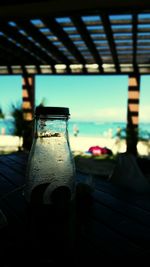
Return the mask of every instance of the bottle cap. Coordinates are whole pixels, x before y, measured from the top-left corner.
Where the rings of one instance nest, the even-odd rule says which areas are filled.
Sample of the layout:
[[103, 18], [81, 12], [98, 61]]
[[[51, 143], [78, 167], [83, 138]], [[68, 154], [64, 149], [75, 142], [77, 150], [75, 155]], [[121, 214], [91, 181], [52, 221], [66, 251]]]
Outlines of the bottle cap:
[[46, 107], [38, 106], [37, 108], [36, 106], [35, 115], [64, 115], [68, 116], [70, 115], [69, 112], [69, 108], [65, 107]]

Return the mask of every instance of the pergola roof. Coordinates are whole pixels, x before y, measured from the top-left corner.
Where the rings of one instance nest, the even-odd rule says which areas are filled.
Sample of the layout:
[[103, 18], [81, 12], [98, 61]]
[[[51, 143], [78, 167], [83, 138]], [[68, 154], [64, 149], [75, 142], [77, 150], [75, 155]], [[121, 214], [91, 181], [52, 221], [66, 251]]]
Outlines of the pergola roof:
[[[76, 73], [83, 74], [121, 74], [138, 73], [145, 74], [150, 73], [150, 4], [145, 1], [102, 1], [106, 3], [97, 3], [97, 1], [85, 1], [81, 0], [71, 1], [64, 0], [46, 1], [42, 2], [37, 0], [28, 1], [28, 0], [22, 2], [5, 0], [0, 6], [0, 74], [20, 74], [25, 72], [36, 74], [72, 74]], [[125, 2], [124, 4], [119, 2]]]

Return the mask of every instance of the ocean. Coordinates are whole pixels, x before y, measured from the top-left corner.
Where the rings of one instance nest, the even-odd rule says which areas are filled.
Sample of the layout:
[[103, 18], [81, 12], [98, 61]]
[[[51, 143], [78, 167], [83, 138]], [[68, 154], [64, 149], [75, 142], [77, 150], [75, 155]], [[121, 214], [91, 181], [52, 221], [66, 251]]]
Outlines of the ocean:
[[[97, 137], [112, 137], [112, 138], [116, 136], [117, 130], [119, 127], [121, 130], [121, 137], [124, 138], [126, 137], [126, 123], [124, 122], [101, 122], [75, 121], [71, 121], [70, 119], [68, 128], [69, 130], [69, 134], [73, 136], [74, 134], [74, 128], [78, 128], [78, 136]], [[139, 137], [147, 140], [150, 139], [150, 123], [140, 123], [139, 126]]]
[[[78, 136], [95, 137], [115, 137], [116, 135], [117, 129], [120, 128], [121, 130], [121, 134], [122, 138], [124, 138], [126, 134], [126, 123], [124, 122], [104, 122], [84, 121], [74, 121], [70, 119], [68, 122], [68, 127], [69, 135], [73, 136], [74, 134], [74, 128], [78, 128], [78, 132], [77, 134]], [[13, 119], [0, 119], [0, 134], [13, 135], [14, 133], [14, 123]], [[147, 140], [150, 139], [150, 123], [140, 123], [139, 126], [139, 136]]]
[[0, 119], [0, 134], [11, 135], [15, 134], [14, 133], [14, 120], [12, 119]]

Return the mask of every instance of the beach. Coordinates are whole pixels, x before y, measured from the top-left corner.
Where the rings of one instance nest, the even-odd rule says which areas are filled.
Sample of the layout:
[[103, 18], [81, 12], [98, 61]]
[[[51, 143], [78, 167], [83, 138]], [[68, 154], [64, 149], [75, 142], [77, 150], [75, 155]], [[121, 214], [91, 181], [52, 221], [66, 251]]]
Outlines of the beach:
[[[74, 136], [70, 136], [69, 138], [71, 150], [77, 153], [78, 152], [87, 152], [88, 150], [91, 146], [95, 146], [106, 147], [112, 150], [113, 154], [122, 153], [126, 151], [126, 140], [124, 139], [122, 139], [118, 141], [114, 138], [96, 137], [79, 136], [75, 137]], [[150, 154], [150, 141], [139, 141], [137, 146], [138, 154], [141, 156], [149, 156]]]
[[[71, 149], [76, 153], [81, 152], [87, 152], [91, 146], [95, 146], [106, 147], [112, 150], [113, 154], [121, 153], [126, 151], [125, 130], [126, 126], [126, 122], [105, 122], [83, 121], [70, 121], [68, 125], [68, 131]], [[13, 120], [0, 119], [0, 151], [12, 151], [16, 151], [22, 142], [22, 139], [19, 139], [19, 137], [13, 135], [14, 129], [14, 124]], [[148, 141], [139, 141], [137, 147], [139, 155], [143, 155], [147, 156], [150, 155], [150, 140], [149, 142], [150, 123], [141, 123], [139, 126], [139, 133], [140, 139], [144, 139]], [[117, 132], [118, 128], [121, 129], [121, 134], [118, 143], [117, 140]]]
[[[106, 147], [112, 150], [113, 154], [121, 153], [126, 151], [126, 143], [125, 139], [120, 139], [118, 143], [116, 138], [99, 137], [81, 136], [69, 136], [69, 140], [71, 149], [75, 154], [82, 153], [86, 153], [91, 146], [95, 146]], [[21, 140], [18, 136], [8, 135], [0, 135], [0, 151], [11, 151], [17, 151], [18, 149], [22, 144], [22, 137]], [[149, 156], [150, 154], [150, 141], [139, 141], [137, 146], [138, 152], [139, 155], [144, 156]]]
[[88, 150], [91, 146], [95, 146], [106, 147], [112, 150], [113, 153], [115, 153], [117, 152], [117, 148], [120, 152], [124, 152], [126, 148], [124, 140], [120, 141], [120, 145], [119, 143], [117, 147], [113, 138], [97, 137], [93, 137], [81, 136], [75, 137], [71, 136], [69, 139], [70, 141], [70, 145], [72, 150], [74, 151], [78, 151], [87, 152]]
[[23, 143], [23, 141], [22, 137], [10, 135], [0, 135], [0, 153], [6, 152], [6, 153], [18, 151], [19, 149], [19, 147], [21, 147]]

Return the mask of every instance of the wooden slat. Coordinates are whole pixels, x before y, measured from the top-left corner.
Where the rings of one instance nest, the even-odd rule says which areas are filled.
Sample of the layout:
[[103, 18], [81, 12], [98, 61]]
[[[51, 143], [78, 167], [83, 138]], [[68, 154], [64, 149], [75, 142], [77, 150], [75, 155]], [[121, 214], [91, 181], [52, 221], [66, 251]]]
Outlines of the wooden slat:
[[132, 29], [133, 41], [133, 62], [134, 72], [137, 73], [138, 73], [137, 58], [137, 25], [138, 21], [137, 14], [133, 14], [133, 25]]
[[[21, 63], [28, 64], [39, 65], [40, 63], [40, 61], [38, 59], [31, 55], [29, 51], [25, 51], [21, 48], [19, 47], [14, 43], [8, 40], [9, 39], [3, 36], [0, 36], [0, 46], [2, 46], [5, 51], [5, 56], [7, 56], [7, 52], [12, 59], [12, 63], [13, 65], [13, 60], [18, 59], [19, 65], [21, 65]], [[17, 51], [14, 53], [12, 53], [12, 51]], [[15, 64], [15, 61], [14, 62]]]
[[10, 208], [16, 216], [17, 217], [18, 217], [20, 221], [22, 221], [23, 224], [25, 224], [27, 219], [27, 207], [28, 207], [26, 202], [25, 201], [23, 194], [23, 190], [22, 188], [17, 190], [16, 190], [10, 194], [6, 195], [3, 199], [3, 202], [7, 204], [8, 208]]
[[52, 64], [52, 65], [56, 63], [48, 54], [41, 50], [41, 48], [37, 47], [33, 42], [26, 38], [26, 36], [22, 35], [17, 29], [17, 28], [11, 26], [3, 22], [0, 26], [0, 31], [4, 32], [4, 33], [18, 43], [24, 48], [21, 49], [27, 49], [35, 56], [36, 56], [40, 57], [41, 61], [41, 65], [43, 62], [47, 62], [47, 64]]
[[97, 178], [96, 181], [96, 187], [98, 190], [111, 195], [112, 196], [118, 199], [119, 202], [120, 198], [123, 202], [124, 201], [133, 207], [137, 207], [143, 210], [150, 212], [150, 197], [147, 195], [136, 195], [135, 193], [131, 192], [124, 192], [123, 188], [117, 187], [112, 184], [110, 180], [110, 182], [104, 181], [100, 179]]
[[[66, 64], [65, 74], [73, 74], [69, 64], [83, 64], [83, 70], [78, 72], [80, 74], [85, 74], [89, 72], [85, 67], [85, 64], [99, 64], [99, 75], [104, 73], [103, 65], [108, 63], [107, 58], [104, 57], [103, 53], [107, 51], [107, 49], [101, 50], [102, 44], [98, 44], [97, 40], [103, 40], [109, 44], [109, 50], [112, 55], [113, 62], [116, 68], [104, 74], [113, 74], [115, 72], [118, 74], [126, 74], [143, 72], [142, 73], [149, 73], [149, 69], [147, 66], [143, 69], [138, 69], [137, 60], [139, 63], [139, 52], [141, 56], [144, 53], [148, 58], [149, 50], [148, 44], [150, 28], [149, 25], [149, 13], [145, 10], [138, 14], [137, 10], [131, 11], [125, 14], [124, 12], [119, 13], [119, 7], [117, 11], [114, 15], [112, 10], [108, 11], [99, 9], [84, 11], [77, 13], [59, 14], [50, 17], [48, 16], [32, 17], [28, 16], [25, 18], [17, 17], [11, 21], [2, 18], [0, 28], [0, 37], [5, 38], [6, 46], [1, 43], [0, 52], [0, 66], [5, 66], [8, 70], [7, 74], [15, 74], [12, 69], [12, 65], [21, 65], [22, 67], [34, 65], [36, 66], [36, 73], [38, 74], [42, 73], [40, 66], [43, 65], [51, 65], [52, 70], [49, 74], [58, 74], [54, 64]], [[134, 67], [125, 71], [119, 65], [123, 62], [125, 64], [132, 63]], [[82, 44], [75, 44], [75, 41], [81, 41], [81, 37], [86, 46], [85, 51], [81, 51]], [[141, 57], [140, 60], [141, 64], [148, 63], [145, 58]], [[121, 52], [125, 54], [126, 60], [123, 61], [120, 57]], [[116, 41], [122, 41], [126, 41], [121, 44], [127, 46], [124, 48]], [[130, 50], [130, 48], [127, 41], [129, 41], [133, 46]], [[0, 74], [4, 74], [4, 71], [0, 69]], [[58, 41], [58, 44], [54, 45], [54, 41]], [[145, 47], [141, 41], [145, 41]], [[64, 46], [67, 50], [63, 52]], [[137, 46], [139, 42], [142, 46]], [[26, 32], [21, 33], [22, 29]], [[14, 43], [11, 44], [11, 38]], [[35, 23], [31, 23], [33, 19]], [[63, 30], [65, 26], [67, 30]], [[16, 54], [13, 47], [15, 47]], [[142, 16], [144, 13], [146, 16]]]
[[10, 180], [6, 180], [2, 173], [1, 172], [1, 168], [0, 170], [0, 199], [5, 195], [12, 191], [14, 188], [15, 190], [15, 185], [11, 183], [11, 182]]
[[85, 64], [86, 62], [82, 55], [76, 47], [68, 36], [68, 35], [62, 28], [57, 21], [52, 18], [48, 18], [50, 19], [44, 19], [43, 21], [48, 28], [58, 37], [58, 41], [59, 39], [69, 51], [77, 60], [79, 62], [82, 64]]
[[14, 164], [14, 165], [17, 164], [18, 166], [18, 163], [21, 169], [23, 167], [24, 170], [26, 167], [29, 154], [30, 153], [25, 152], [27, 153], [23, 152], [24, 153], [20, 152], [20, 153], [18, 152], [16, 153], [8, 154], [5, 156], [6, 158], [11, 160]]
[[120, 70], [119, 62], [117, 56], [117, 51], [115, 46], [114, 37], [113, 39], [113, 34], [110, 23], [108, 16], [104, 14], [104, 15], [101, 16], [101, 17], [103, 24], [104, 28], [107, 38], [107, 40], [109, 44], [110, 50], [112, 54], [113, 59], [115, 66], [116, 70], [119, 74]]
[[[30, 35], [32, 36], [34, 40], [38, 42], [38, 43], [55, 57], [56, 57], [57, 61], [59, 60], [61, 62], [68, 65], [69, 64], [71, 63], [70, 60], [69, 61], [65, 55], [64, 55], [43, 35], [32, 23], [28, 21], [22, 21], [24, 20], [17, 22], [17, 25], [21, 27], [23, 29]], [[53, 59], [53, 63], [55, 60], [56, 59]], [[48, 57], [50, 57], [49, 54]]]
[[2, 174], [3, 172], [3, 175], [7, 181], [8, 180], [11, 183], [17, 187], [18, 186], [24, 185], [23, 184], [24, 182], [22, 174], [20, 174], [11, 168], [9, 168], [9, 165], [5, 164], [4, 163], [1, 158], [0, 163], [0, 170]]
[[5, 168], [8, 168], [6, 167], [10, 168], [17, 173], [22, 175], [22, 177], [24, 177], [26, 168], [26, 166], [22, 164], [16, 162], [10, 158], [6, 156], [6, 158], [4, 159], [0, 158], [0, 163], [3, 163]]
[[94, 192], [93, 196], [96, 202], [97, 201], [118, 212], [125, 215], [126, 217], [131, 218], [148, 227], [149, 227], [150, 223], [150, 212], [147, 211], [142, 209], [142, 208], [136, 206], [131, 203], [126, 202], [120, 198], [116, 198], [107, 193], [100, 191], [95, 191], [95, 194]]
[[128, 239], [124, 238], [120, 235], [106, 227], [104, 224], [102, 224], [96, 220], [93, 220], [90, 218], [91, 219], [86, 221], [85, 228], [82, 234], [82, 237], [86, 236], [86, 239], [94, 245], [101, 251], [101, 249], [107, 252], [110, 257], [110, 258], [114, 259], [120, 257], [130, 257], [134, 254], [137, 253], [142, 250], [141, 248], [131, 243]]
[[85, 24], [83, 22], [80, 17], [72, 17], [72, 20], [77, 29], [89, 50], [96, 62], [99, 66], [100, 72], [103, 73], [103, 69], [102, 65], [103, 63], [101, 58], [94, 44], [92, 39], [89, 34], [87, 29], [86, 28]]
[[150, 228], [143, 225], [134, 219], [131, 219], [122, 214], [118, 213], [114, 210], [105, 206], [99, 203], [94, 203], [94, 206], [92, 211], [91, 212], [90, 216], [101, 222], [108, 227], [108, 228], [124, 237], [132, 243], [136, 245], [137, 246], [148, 249], [150, 248], [149, 239], [150, 241]]

